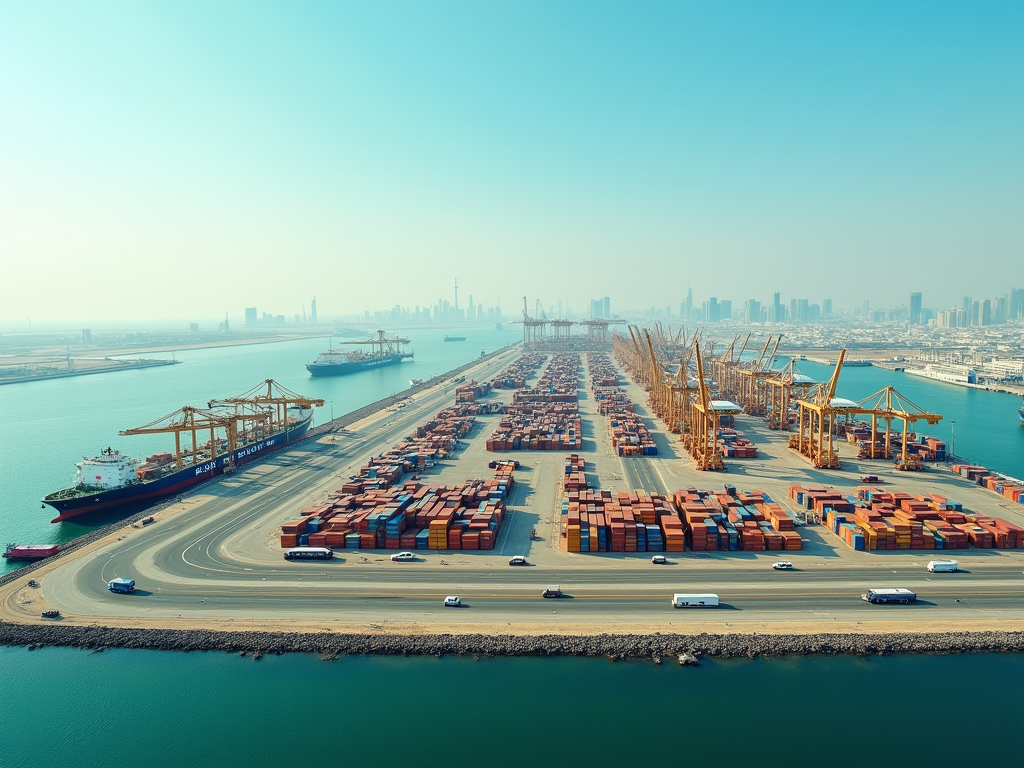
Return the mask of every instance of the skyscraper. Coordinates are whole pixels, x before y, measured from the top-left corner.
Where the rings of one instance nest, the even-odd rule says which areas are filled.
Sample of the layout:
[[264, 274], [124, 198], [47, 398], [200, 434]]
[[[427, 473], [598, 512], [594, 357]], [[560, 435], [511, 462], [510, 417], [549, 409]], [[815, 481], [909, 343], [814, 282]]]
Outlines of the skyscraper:
[[246, 307], [245, 310], [245, 325], [249, 326], [253, 326], [257, 324], [257, 307]]
[[909, 319], [911, 324], [918, 325], [922, 323], [922, 294], [919, 292], [914, 292], [910, 294], [910, 306]]
[[316, 297], [314, 296], [311, 302], [311, 323], [316, 324], [317, 322], [317, 308]]

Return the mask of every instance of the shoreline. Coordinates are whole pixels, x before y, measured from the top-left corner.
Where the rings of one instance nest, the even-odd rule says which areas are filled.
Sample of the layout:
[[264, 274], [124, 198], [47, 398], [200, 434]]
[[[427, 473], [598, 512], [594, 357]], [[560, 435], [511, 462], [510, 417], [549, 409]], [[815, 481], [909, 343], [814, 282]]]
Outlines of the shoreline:
[[374, 634], [370, 633], [235, 631], [180, 629], [139, 629], [92, 626], [16, 624], [0, 621], [0, 646], [37, 648], [49, 646], [97, 650], [111, 648], [188, 652], [207, 651], [252, 654], [316, 653], [327, 659], [348, 655], [407, 656], [481, 655], [495, 657], [606, 657], [612, 660], [641, 659], [672, 660], [682, 654], [720, 659], [818, 655], [851, 656], [910, 654], [1024, 653], [1024, 631], [844, 633], [792, 634], [739, 633], [718, 634], [554, 634], [530, 635], [504, 634]]
[[89, 375], [124, 371], [180, 364], [184, 361], [170, 360], [135, 360], [115, 365], [99, 366], [84, 369], [60, 371], [53, 373], [46, 373], [7, 378], [0, 378], [0, 385], [24, 383]]

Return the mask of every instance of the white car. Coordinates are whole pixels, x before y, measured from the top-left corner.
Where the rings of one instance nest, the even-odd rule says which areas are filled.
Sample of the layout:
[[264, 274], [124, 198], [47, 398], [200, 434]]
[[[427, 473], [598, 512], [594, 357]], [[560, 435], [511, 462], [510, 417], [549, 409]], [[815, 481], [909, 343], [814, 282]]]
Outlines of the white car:
[[652, 564], [661, 565], [667, 564], [667, 558], [662, 555], [656, 555], [651, 558]]
[[408, 561], [412, 561], [416, 559], [415, 555], [411, 552], [405, 551], [406, 552], [401, 552], [391, 555], [391, 560], [398, 562]]
[[444, 600], [444, 607], [461, 607], [461, 601], [459, 596], [447, 596]]
[[773, 569], [778, 570], [789, 570], [794, 568], [793, 563], [789, 561], [779, 561], [772, 564]]

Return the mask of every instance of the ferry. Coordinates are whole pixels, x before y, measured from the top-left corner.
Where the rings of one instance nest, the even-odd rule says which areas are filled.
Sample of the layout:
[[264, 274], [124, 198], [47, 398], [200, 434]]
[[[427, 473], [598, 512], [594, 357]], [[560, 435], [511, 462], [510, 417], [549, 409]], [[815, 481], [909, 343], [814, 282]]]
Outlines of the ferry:
[[919, 368], [913, 368], [907, 367], [905, 371], [907, 374], [960, 385], [968, 384], [973, 385], [978, 383], [975, 370], [966, 365], [942, 363], [932, 363]]

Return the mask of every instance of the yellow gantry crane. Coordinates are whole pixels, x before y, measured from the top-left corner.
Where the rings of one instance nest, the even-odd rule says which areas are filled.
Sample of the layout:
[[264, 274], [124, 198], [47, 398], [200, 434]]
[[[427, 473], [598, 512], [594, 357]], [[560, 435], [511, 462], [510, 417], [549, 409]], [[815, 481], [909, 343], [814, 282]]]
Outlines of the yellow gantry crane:
[[765, 381], [768, 394], [767, 412], [768, 428], [789, 431], [790, 406], [795, 392], [797, 399], [810, 399], [812, 392], [820, 383], [796, 371], [795, 360], [791, 358], [788, 364], [781, 371], [773, 371]]
[[894, 420], [901, 421], [903, 426], [901, 440], [900, 456], [896, 466], [899, 470], [921, 470], [922, 466], [919, 456], [907, 453], [908, 433], [912, 431], [916, 421], [923, 420], [929, 425], [936, 425], [942, 419], [941, 415], [925, 411], [900, 393], [890, 385], [859, 402], [861, 413], [871, 415], [871, 432], [870, 447], [866, 458], [876, 458], [877, 422], [879, 418], [885, 422], [884, 439], [884, 458], [888, 459], [892, 457], [891, 435], [891, 425]]
[[208, 405], [210, 409], [234, 409], [235, 417], [241, 421], [252, 418], [246, 414], [261, 413], [267, 414], [267, 432], [272, 433], [286, 429], [290, 421], [296, 421], [297, 417], [288, 415], [289, 408], [310, 409], [323, 406], [326, 400], [298, 395], [272, 379], [267, 379], [239, 395], [231, 398], [209, 401]]
[[789, 446], [808, 458], [816, 469], [838, 469], [840, 464], [838, 452], [834, 450], [833, 438], [837, 416], [847, 416], [863, 412], [859, 404], [853, 401], [835, 397], [835, 393], [846, 352], [845, 348], [840, 353], [834, 373], [827, 384], [818, 386], [814, 400], [801, 399], [797, 401], [798, 411], [798, 434], [789, 439]]
[[[185, 407], [143, 426], [118, 432], [122, 436], [173, 433], [175, 438], [175, 454], [176, 468], [181, 469], [188, 463], [195, 464], [207, 460], [215, 461], [218, 456], [226, 454], [230, 456], [238, 445], [237, 418], [232, 414], [220, 414], [189, 406]], [[182, 449], [182, 434], [191, 434], [191, 448]], [[202, 432], [209, 432], [208, 440], [200, 442]], [[265, 421], [269, 419], [269, 414], [262, 414], [261, 418]], [[217, 431], [223, 429], [223, 436]]]
[[720, 415], [742, 413], [738, 405], [726, 400], [712, 400], [705, 379], [702, 356], [698, 345], [695, 350], [698, 382], [698, 397], [692, 405], [691, 432], [684, 444], [688, 443], [688, 449], [696, 464], [696, 468], [701, 471], [720, 470], [725, 467], [717, 445]]
[[364, 340], [341, 342], [346, 345], [371, 345], [371, 355], [378, 356], [399, 354], [405, 356], [410, 354], [403, 351], [403, 347], [411, 343], [410, 339], [402, 338], [397, 336], [389, 338], [383, 330], [378, 330], [375, 337]]

